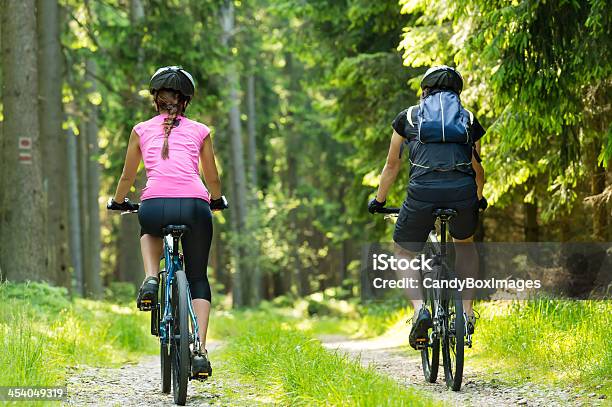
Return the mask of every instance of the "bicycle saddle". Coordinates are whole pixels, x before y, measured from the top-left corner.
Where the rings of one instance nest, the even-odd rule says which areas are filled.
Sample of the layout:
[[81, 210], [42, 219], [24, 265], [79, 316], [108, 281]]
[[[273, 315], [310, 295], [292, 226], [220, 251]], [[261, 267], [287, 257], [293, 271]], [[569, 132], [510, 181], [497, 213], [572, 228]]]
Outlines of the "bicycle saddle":
[[433, 210], [432, 215], [436, 217], [439, 217], [449, 219], [457, 215], [457, 211], [455, 209], [445, 208], [437, 208]]
[[162, 231], [164, 235], [166, 235], [170, 234], [174, 236], [179, 236], [189, 231], [189, 227], [186, 225], [166, 225], [168, 226], [164, 227]]

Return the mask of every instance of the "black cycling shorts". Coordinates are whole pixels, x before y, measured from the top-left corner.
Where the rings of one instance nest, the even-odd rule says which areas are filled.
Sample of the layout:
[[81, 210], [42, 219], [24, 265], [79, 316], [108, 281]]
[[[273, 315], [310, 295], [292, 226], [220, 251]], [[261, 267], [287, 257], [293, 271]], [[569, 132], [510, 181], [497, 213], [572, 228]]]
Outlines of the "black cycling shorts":
[[475, 195], [473, 198], [459, 201], [453, 201], [440, 203], [420, 201], [411, 198], [407, 198], [402, 205], [394, 230], [393, 240], [405, 249], [415, 253], [422, 250], [430, 231], [434, 228], [435, 218], [432, 214], [432, 211], [437, 208], [449, 208], [457, 210], [457, 215], [449, 221], [449, 231], [452, 237], [456, 239], [466, 239], [470, 237], [475, 233], [478, 222], [478, 200]]
[[142, 201], [138, 213], [139, 220], [141, 227], [141, 235], [148, 234], [163, 238], [163, 228], [168, 225], [187, 225], [190, 230], [183, 235], [181, 240], [185, 262], [185, 271], [189, 284], [192, 299], [203, 299], [211, 301], [211, 290], [207, 275], [208, 260], [212, 239], [213, 228], [212, 215], [208, 202], [198, 198], [153, 198]]

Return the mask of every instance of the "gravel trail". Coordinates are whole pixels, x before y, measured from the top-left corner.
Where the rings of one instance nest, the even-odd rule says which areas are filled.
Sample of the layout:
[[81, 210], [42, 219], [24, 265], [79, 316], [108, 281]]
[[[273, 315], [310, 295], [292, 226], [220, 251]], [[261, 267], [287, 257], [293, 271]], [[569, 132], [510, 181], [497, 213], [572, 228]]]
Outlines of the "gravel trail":
[[[343, 352], [354, 358], [358, 358], [363, 365], [373, 365], [377, 371], [394, 379], [400, 384], [432, 394], [434, 399], [442, 401], [444, 405], [457, 406], [612, 406], [610, 400], [603, 399], [598, 390], [580, 391], [529, 384], [512, 386], [491, 375], [473, 369], [470, 365], [468, 356], [464, 374], [464, 384], [460, 392], [449, 391], [443, 383], [443, 369], [441, 365], [437, 383], [431, 384], [424, 381], [421, 368], [420, 354], [407, 348], [405, 331], [399, 331], [369, 340], [356, 340], [334, 335], [320, 337], [323, 345], [331, 351]], [[64, 406], [174, 406], [172, 395], [162, 393], [160, 389], [160, 368], [158, 356], [147, 356], [135, 364], [128, 364], [118, 368], [97, 368], [85, 366], [74, 369], [68, 380], [68, 399]], [[205, 382], [190, 381], [188, 389], [187, 406], [248, 406], [275, 405], [273, 400], [266, 400], [265, 395], [257, 394], [252, 387], [224, 375], [223, 363], [216, 362], [214, 356], [216, 346], [211, 343], [209, 348], [213, 363], [213, 377]]]
[[462, 389], [458, 392], [449, 391], [444, 384], [444, 371], [441, 363], [437, 383], [432, 384], [425, 382], [422, 371], [420, 354], [411, 348], [407, 349], [407, 331], [398, 331], [381, 337], [365, 340], [353, 340], [340, 336], [321, 336], [320, 339], [325, 347], [332, 351], [343, 352], [354, 358], [358, 358], [363, 366], [372, 365], [377, 371], [390, 377], [405, 386], [431, 393], [436, 400], [442, 401], [444, 405], [457, 406], [594, 406], [611, 405], [610, 400], [602, 399], [596, 388], [589, 392], [576, 392], [571, 390], [531, 384], [512, 386], [486, 374], [476, 371], [470, 367], [469, 356], [467, 356]]
[[[63, 405], [74, 406], [118, 406], [122, 407], [143, 406], [174, 406], [172, 394], [165, 394], [161, 392], [161, 385], [159, 356], [149, 356], [142, 359], [136, 364], [128, 364], [118, 368], [97, 368], [85, 366], [76, 368], [68, 380], [68, 401]], [[187, 406], [217, 406], [262, 405], [257, 396], [248, 385], [236, 382], [223, 374], [223, 364], [215, 361], [214, 351], [219, 345], [210, 343], [208, 348], [213, 366], [213, 377], [204, 382], [190, 381], [188, 387]]]

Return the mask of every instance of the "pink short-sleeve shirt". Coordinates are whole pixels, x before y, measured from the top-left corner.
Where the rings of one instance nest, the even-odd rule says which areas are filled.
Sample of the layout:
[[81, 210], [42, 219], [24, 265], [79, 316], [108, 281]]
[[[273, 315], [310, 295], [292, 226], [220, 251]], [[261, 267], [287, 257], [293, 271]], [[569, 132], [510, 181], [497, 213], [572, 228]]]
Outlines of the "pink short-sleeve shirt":
[[163, 122], [167, 115], [156, 116], [135, 126], [134, 131], [139, 135], [139, 141], [147, 177], [147, 183], [141, 194], [141, 200], [156, 198], [182, 198], [189, 197], [203, 199], [210, 203], [210, 195], [203, 183], [199, 171], [199, 160], [201, 148], [204, 140], [210, 133], [210, 129], [205, 125], [182, 116], [177, 117], [180, 121], [179, 125], [173, 128], [168, 140], [169, 148], [169, 158], [164, 160], [161, 155], [164, 138]]

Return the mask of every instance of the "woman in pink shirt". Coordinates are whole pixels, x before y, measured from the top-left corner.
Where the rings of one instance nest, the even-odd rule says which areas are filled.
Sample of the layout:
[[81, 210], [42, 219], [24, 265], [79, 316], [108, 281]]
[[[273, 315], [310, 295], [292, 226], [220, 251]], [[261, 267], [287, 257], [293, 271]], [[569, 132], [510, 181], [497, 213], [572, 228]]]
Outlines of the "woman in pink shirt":
[[[182, 236], [182, 244], [185, 257], [185, 270], [189, 284], [193, 307], [198, 320], [200, 339], [204, 350], [210, 309], [211, 291], [207, 275], [207, 266], [213, 231], [211, 210], [221, 210], [227, 208], [227, 202], [221, 192], [221, 185], [216, 165], [210, 130], [206, 125], [187, 118], [184, 113], [195, 89], [195, 84], [190, 74], [179, 67], [165, 67], [159, 69], [151, 78], [150, 89], [158, 115], [135, 126], [130, 135], [123, 172], [113, 199], [108, 208], [120, 208], [134, 182], [139, 164], [143, 159], [148, 181], [142, 192], [138, 217], [141, 227], [141, 248], [146, 276], [139, 291], [137, 302], [139, 307], [142, 300], [156, 298], [158, 289], [159, 260], [162, 253], [162, 229], [169, 224], [183, 224], [189, 226], [189, 230]], [[207, 189], [200, 176], [199, 163], [202, 167]]]

